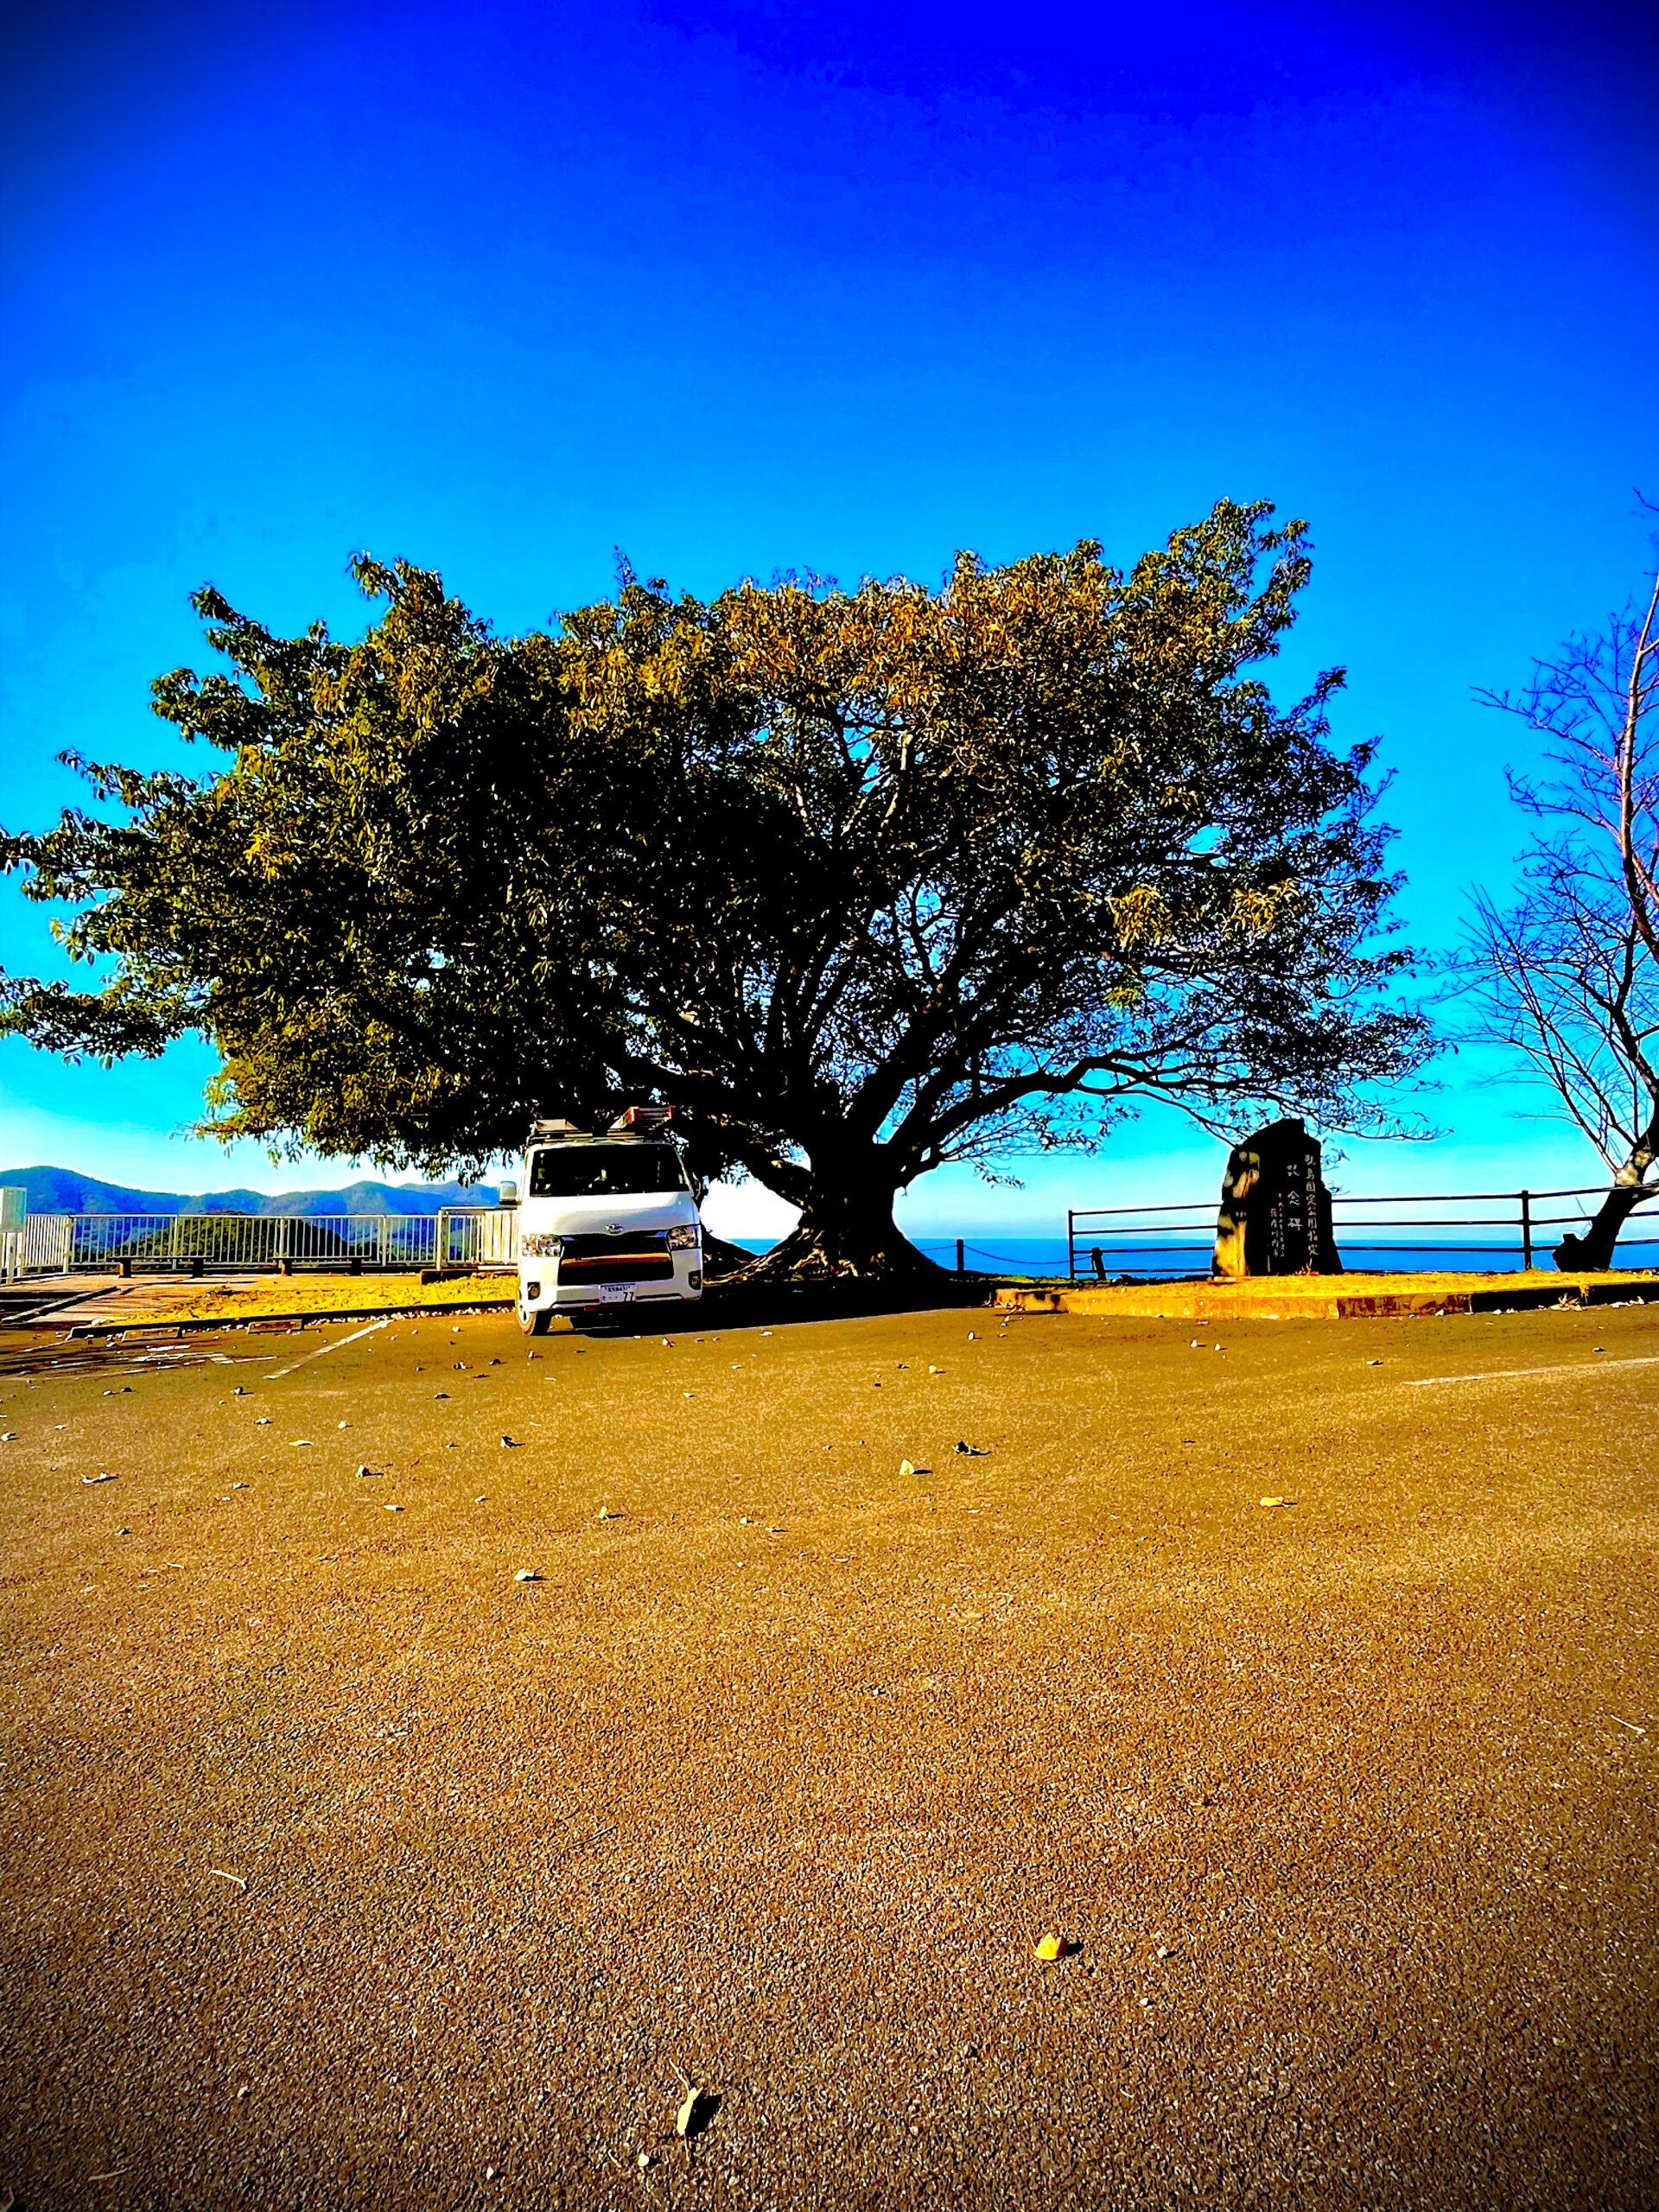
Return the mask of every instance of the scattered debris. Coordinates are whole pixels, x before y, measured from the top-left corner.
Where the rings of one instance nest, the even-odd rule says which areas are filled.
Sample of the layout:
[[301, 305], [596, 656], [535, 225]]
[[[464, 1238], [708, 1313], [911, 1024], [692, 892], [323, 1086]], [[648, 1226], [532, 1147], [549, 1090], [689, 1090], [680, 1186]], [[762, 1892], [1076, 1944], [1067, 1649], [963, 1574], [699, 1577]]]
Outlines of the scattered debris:
[[7, 1442], [18, 1440], [18, 1435], [16, 1432], [9, 1431], [0, 1434], [0, 1441]]
[[528, 1568], [522, 1568], [516, 1571], [513, 1578], [516, 1583], [526, 1583], [536, 1582], [543, 1579], [539, 1571]]
[[1032, 1947], [1035, 1957], [1044, 1962], [1054, 1962], [1071, 1955], [1080, 1947], [1071, 1940], [1059, 1934], [1051, 1933], [1040, 1937]]
[[448, 1398], [450, 1394], [446, 1391], [441, 1390], [435, 1393], [435, 1400], [445, 1400]]
[[248, 1885], [245, 1878], [217, 1867], [209, 1867], [208, 1872], [217, 1877], [232, 1884], [245, 1892]]
[[500, 1446], [504, 1448], [519, 1448], [518, 1440], [513, 1439], [508, 1434], [503, 1433], [499, 1440]]
[[84, 1484], [97, 1484], [118, 1478], [113, 1471], [104, 1471], [94, 1475], [85, 1476], [81, 1478]]
[[963, 1440], [959, 1440], [954, 1446], [955, 1452], [961, 1455], [970, 1456], [988, 1456], [988, 1447], [976, 1447]]
[[917, 1471], [913, 1463], [909, 1459], [903, 1459], [899, 1464], [899, 1473], [901, 1478], [913, 1476]]
[[290, 1448], [304, 1448], [311, 1446], [312, 1440], [305, 1439], [291, 1440]]
[[596, 1517], [601, 1520], [612, 1520], [626, 1517], [625, 1513], [620, 1510], [614, 1510], [602, 1504], [599, 1509]]
[[1258, 1502], [1262, 1508], [1281, 1508], [1287, 1506], [1294, 1502], [1286, 1496], [1262, 1496]]
[[234, 1387], [233, 1396], [242, 1396], [249, 1395], [245, 1386], [238, 1385]]
[[263, 1426], [272, 1425], [270, 1417], [257, 1417], [255, 1425]]
[[383, 1502], [383, 1510], [393, 1512], [400, 1512], [404, 1510], [401, 1503], [388, 1502]]
[[355, 1470], [356, 1478], [372, 1478], [380, 1476], [385, 1471], [375, 1469], [365, 1464], [359, 1464]]
[[1619, 1716], [1611, 1714], [1607, 1717], [1615, 1721], [1617, 1725], [1639, 1736], [1647, 1734], [1646, 1727], [1631, 1723]]
[[720, 2099], [695, 2086], [687, 2084], [685, 2095], [676, 2113], [676, 2132], [682, 2139], [693, 2139], [710, 2124], [719, 2107]]

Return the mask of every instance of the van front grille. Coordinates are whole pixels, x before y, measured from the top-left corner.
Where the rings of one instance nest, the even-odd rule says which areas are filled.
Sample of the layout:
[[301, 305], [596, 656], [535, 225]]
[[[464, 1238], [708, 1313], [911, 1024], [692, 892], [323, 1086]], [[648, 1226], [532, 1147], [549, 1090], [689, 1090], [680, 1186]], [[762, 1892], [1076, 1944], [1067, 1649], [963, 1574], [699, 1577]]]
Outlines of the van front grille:
[[562, 1283], [580, 1285], [672, 1279], [673, 1267], [664, 1231], [628, 1232], [615, 1236], [602, 1234], [568, 1235], [562, 1239], [563, 1249], [558, 1276]]

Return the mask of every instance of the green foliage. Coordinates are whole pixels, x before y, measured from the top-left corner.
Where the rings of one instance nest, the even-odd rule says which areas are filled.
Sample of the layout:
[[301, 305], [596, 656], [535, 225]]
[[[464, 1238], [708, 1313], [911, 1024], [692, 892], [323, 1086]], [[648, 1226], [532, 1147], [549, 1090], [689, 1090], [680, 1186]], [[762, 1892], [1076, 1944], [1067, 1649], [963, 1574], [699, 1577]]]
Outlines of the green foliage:
[[533, 1109], [584, 1118], [642, 1095], [674, 1102], [706, 1171], [739, 1167], [811, 1208], [854, 1181], [891, 1192], [944, 1160], [1095, 1141], [1128, 1101], [1166, 1095], [1220, 1128], [1285, 1106], [1340, 1124], [1376, 1120], [1366, 1094], [1423, 1057], [1423, 1025], [1386, 997], [1405, 955], [1381, 942], [1391, 882], [1370, 810], [1370, 747], [1333, 751], [1324, 713], [1338, 674], [1282, 710], [1252, 670], [1276, 651], [1310, 566], [1302, 526], [1272, 529], [1268, 507], [1225, 504], [1121, 575], [1092, 543], [993, 569], [964, 554], [938, 591], [897, 578], [844, 591], [809, 578], [743, 584], [706, 604], [625, 572], [614, 599], [568, 614], [556, 632], [499, 640], [427, 571], [359, 560], [357, 577], [380, 609], [361, 643], [275, 636], [205, 590], [196, 602], [230, 673], [175, 672], [155, 685], [156, 712], [228, 757], [200, 779], [87, 767], [115, 819], [71, 812], [47, 834], [5, 841], [30, 897], [76, 906], [63, 938], [76, 958], [106, 963], [101, 988], [8, 982], [3, 1022], [54, 1050], [116, 1057], [199, 1029], [222, 1056], [207, 1126], [216, 1134], [437, 1173], [513, 1149]]

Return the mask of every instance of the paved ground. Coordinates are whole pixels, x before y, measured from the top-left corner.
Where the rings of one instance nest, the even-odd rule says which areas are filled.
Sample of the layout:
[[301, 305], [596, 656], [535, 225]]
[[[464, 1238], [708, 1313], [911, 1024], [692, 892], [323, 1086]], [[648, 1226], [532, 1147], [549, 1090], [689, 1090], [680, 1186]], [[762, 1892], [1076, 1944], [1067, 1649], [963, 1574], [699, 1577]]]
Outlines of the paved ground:
[[[1659, 2196], [1656, 1756], [1659, 1754], [1659, 1313], [1650, 1309], [1433, 1321], [1240, 1325], [1222, 1336], [1185, 1325], [944, 1313], [675, 1338], [522, 1341], [505, 1316], [215, 1338], [135, 1368], [136, 1347], [0, 1351], [0, 1503], [4, 1509], [4, 2190], [33, 2208], [1124, 2206], [1631, 2207]], [[672, 2138], [684, 2077], [721, 2100], [694, 2143]], [[1046, 1967], [1031, 1943], [1052, 1930], [1082, 1948]]]

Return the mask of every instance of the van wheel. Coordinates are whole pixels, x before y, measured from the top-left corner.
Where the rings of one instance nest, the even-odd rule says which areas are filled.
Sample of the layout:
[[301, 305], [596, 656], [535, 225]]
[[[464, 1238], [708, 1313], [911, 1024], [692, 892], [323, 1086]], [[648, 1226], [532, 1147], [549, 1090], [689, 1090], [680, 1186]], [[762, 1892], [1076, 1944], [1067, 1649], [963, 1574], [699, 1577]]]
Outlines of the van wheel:
[[544, 1307], [533, 1308], [521, 1303], [517, 1309], [518, 1325], [522, 1333], [539, 1337], [549, 1332], [552, 1314], [551, 1309]]

